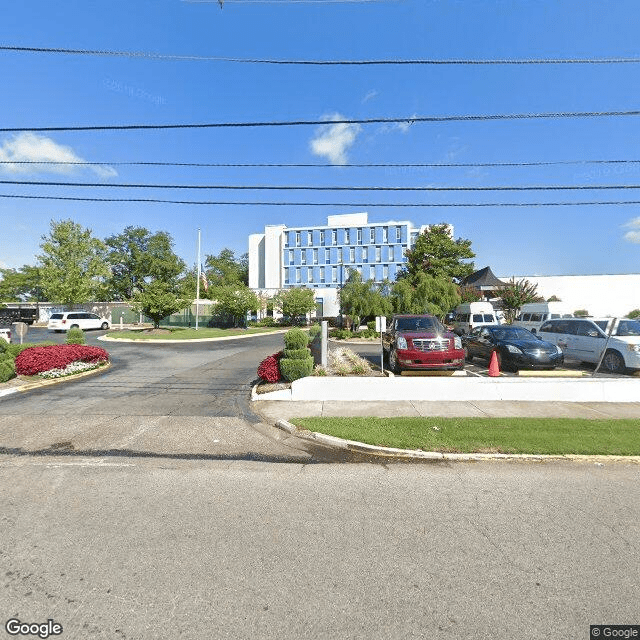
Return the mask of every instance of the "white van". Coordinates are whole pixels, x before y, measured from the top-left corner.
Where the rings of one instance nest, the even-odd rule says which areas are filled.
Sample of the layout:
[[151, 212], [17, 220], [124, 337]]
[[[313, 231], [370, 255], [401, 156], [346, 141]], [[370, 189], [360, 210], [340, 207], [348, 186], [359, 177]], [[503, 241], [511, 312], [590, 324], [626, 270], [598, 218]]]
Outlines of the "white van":
[[463, 303], [457, 306], [455, 310], [455, 316], [452, 323], [455, 333], [459, 335], [464, 335], [470, 333], [474, 328], [479, 326], [500, 324], [498, 316], [493, 306], [490, 302], [473, 302], [469, 303]]
[[[567, 357], [589, 363], [598, 364], [606, 344], [607, 348], [602, 361], [602, 369], [611, 373], [623, 373], [627, 369], [640, 370], [640, 321], [627, 318], [563, 318], [546, 321], [539, 329], [539, 337], [560, 347]], [[607, 345], [607, 337], [611, 329], [611, 335]]]
[[548, 320], [574, 317], [569, 308], [566, 304], [559, 301], [553, 301], [549, 302], [529, 303], [522, 305], [519, 314], [514, 321], [513, 325], [525, 328], [536, 334], [542, 324]]

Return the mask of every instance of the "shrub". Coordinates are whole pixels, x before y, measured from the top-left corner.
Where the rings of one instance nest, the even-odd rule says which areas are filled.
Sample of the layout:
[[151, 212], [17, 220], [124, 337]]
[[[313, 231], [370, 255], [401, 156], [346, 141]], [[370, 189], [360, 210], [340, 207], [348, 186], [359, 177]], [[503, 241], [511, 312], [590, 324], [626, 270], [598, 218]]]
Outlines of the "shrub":
[[367, 329], [375, 332], [376, 328], [376, 320], [367, 322]]
[[317, 324], [313, 324], [309, 329], [309, 336], [310, 340], [312, 340], [321, 335], [322, 331], [321, 325]]
[[278, 323], [276, 321], [273, 317], [269, 316], [263, 318], [255, 323], [257, 327], [272, 327], [277, 326]]
[[309, 341], [309, 337], [307, 333], [301, 329], [297, 328], [292, 328], [284, 336], [284, 341], [286, 349], [301, 349], [307, 347]]
[[347, 339], [353, 337], [353, 333], [347, 329], [332, 329], [329, 334], [330, 337], [340, 340], [341, 339]]
[[291, 359], [283, 358], [280, 362], [280, 369], [283, 377], [287, 380], [291, 382], [300, 378], [312, 375], [314, 362], [312, 357], [303, 359]]
[[281, 380], [281, 375], [279, 366], [279, 362], [283, 355], [283, 351], [281, 351], [264, 359], [260, 364], [257, 371], [257, 375], [263, 380], [267, 382], [274, 383]]
[[589, 316], [589, 312], [586, 310], [584, 309], [574, 310], [573, 315], [576, 317], [587, 317]]
[[380, 334], [373, 329], [367, 328], [366, 330], [360, 331], [357, 335], [358, 337], [369, 338], [375, 338], [380, 336]]
[[15, 377], [15, 364], [13, 358], [6, 358], [0, 361], [0, 383], [6, 382], [14, 377]]
[[63, 369], [69, 364], [76, 361], [96, 363], [108, 361], [108, 353], [102, 348], [83, 345], [54, 345], [30, 347], [22, 351], [15, 359], [16, 372], [21, 375], [34, 375], [52, 369]]
[[304, 359], [308, 357], [311, 353], [310, 349], [306, 347], [302, 349], [284, 349], [284, 357], [290, 359]]
[[635, 309], [631, 311], [627, 314], [628, 319], [629, 318], [640, 318], [640, 309]]
[[9, 345], [9, 343], [5, 340], [2, 338], [0, 338], [0, 354], [6, 353], [5, 352], [6, 350]]
[[82, 345], [86, 344], [85, 336], [83, 330], [79, 328], [70, 328], [67, 332], [66, 340], [66, 344]]

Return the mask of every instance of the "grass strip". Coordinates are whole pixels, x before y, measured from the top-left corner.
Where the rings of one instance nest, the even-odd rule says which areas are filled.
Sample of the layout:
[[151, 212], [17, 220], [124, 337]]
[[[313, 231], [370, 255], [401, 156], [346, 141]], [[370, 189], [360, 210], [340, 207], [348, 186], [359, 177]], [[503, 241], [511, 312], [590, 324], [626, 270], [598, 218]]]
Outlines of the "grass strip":
[[235, 337], [244, 335], [266, 333], [282, 330], [282, 327], [256, 327], [245, 329], [240, 328], [234, 329], [206, 328], [202, 328], [198, 330], [186, 328], [168, 328], [171, 333], [163, 334], [152, 334], [146, 333], [142, 330], [124, 331], [114, 331], [107, 333], [110, 338], [134, 340], [187, 340], [224, 337]]
[[307, 418], [292, 418], [292, 423], [299, 427], [321, 433], [373, 445], [405, 449], [419, 449], [427, 451], [467, 453], [512, 453], [550, 455], [580, 454], [585, 455], [640, 455], [640, 420], [634, 419], [505, 418], [463, 418], [407, 417], [385, 418], [363, 417], [337, 418]]

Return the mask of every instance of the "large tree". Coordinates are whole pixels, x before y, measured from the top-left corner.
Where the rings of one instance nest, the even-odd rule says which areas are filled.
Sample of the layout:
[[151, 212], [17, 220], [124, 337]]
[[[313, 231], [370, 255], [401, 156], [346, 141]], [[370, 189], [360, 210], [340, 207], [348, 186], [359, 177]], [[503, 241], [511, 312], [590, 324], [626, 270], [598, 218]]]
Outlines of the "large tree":
[[104, 296], [106, 292], [105, 283], [109, 270], [105, 257], [105, 246], [102, 241], [92, 236], [92, 231], [69, 219], [60, 221], [51, 220], [49, 236], [42, 236], [41, 253], [38, 257], [40, 262], [41, 286], [42, 291], [48, 300], [64, 304], [73, 304], [93, 301]]
[[445, 223], [432, 225], [421, 234], [417, 239], [414, 247], [406, 252], [407, 261], [398, 278], [414, 277], [421, 272], [436, 278], [443, 278], [451, 280], [459, 284], [463, 279], [474, 271], [474, 263], [466, 261], [476, 257], [471, 248], [471, 241], [462, 238], [454, 239], [451, 234], [451, 226]]
[[212, 294], [212, 299], [216, 301], [215, 309], [215, 313], [232, 318], [234, 326], [244, 325], [248, 311], [257, 311], [259, 304], [258, 298], [255, 293], [245, 285], [238, 284], [215, 287], [211, 289]]
[[351, 325], [357, 326], [362, 317], [387, 315], [391, 313], [392, 307], [390, 300], [383, 294], [386, 284], [375, 283], [369, 280], [364, 282], [358, 270], [352, 270], [349, 274], [347, 281], [339, 292], [339, 297], [341, 310], [347, 317]]
[[444, 277], [436, 277], [423, 273], [418, 273], [415, 277], [398, 280], [391, 288], [391, 299], [395, 313], [403, 313], [420, 314], [429, 313], [442, 318], [461, 301], [457, 287], [451, 280]]
[[294, 320], [300, 320], [315, 309], [316, 304], [313, 290], [305, 287], [297, 287], [280, 291], [274, 298], [274, 308], [282, 312], [283, 315]]
[[167, 232], [161, 231], [153, 233], [143, 227], [128, 226], [122, 233], [108, 237], [105, 242], [109, 250], [107, 256], [111, 269], [110, 286], [113, 300], [129, 300], [138, 292], [142, 292], [152, 282], [159, 280], [174, 285], [186, 267], [184, 261], [173, 252], [173, 239]]
[[0, 269], [0, 301], [13, 302], [37, 302], [45, 299], [41, 290], [40, 283], [41, 276], [39, 267], [25, 265], [18, 270], [12, 269]]
[[210, 286], [243, 284], [248, 286], [248, 254], [244, 254], [237, 258], [232, 250], [225, 248], [217, 255], [207, 255], [205, 260], [206, 274]]
[[174, 284], [160, 280], [156, 280], [144, 286], [144, 290], [139, 290], [134, 293], [131, 303], [131, 306], [134, 311], [141, 312], [153, 320], [154, 328], [158, 328], [162, 319], [172, 314], [182, 310], [191, 305], [193, 300], [188, 299], [181, 296], [179, 288]]

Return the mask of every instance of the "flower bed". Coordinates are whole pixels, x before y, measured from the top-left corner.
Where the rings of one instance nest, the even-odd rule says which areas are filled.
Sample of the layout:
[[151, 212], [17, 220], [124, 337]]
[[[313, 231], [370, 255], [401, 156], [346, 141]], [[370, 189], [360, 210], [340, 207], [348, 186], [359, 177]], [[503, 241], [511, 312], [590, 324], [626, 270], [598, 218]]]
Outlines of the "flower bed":
[[64, 369], [73, 362], [100, 363], [108, 361], [108, 353], [102, 348], [83, 345], [71, 345], [64, 344], [40, 347], [31, 347], [21, 352], [16, 358], [15, 362], [17, 374], [30, 376], [54, 369]]

